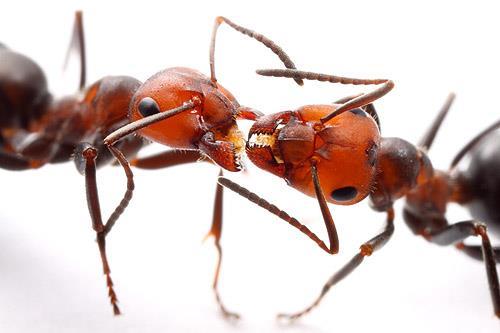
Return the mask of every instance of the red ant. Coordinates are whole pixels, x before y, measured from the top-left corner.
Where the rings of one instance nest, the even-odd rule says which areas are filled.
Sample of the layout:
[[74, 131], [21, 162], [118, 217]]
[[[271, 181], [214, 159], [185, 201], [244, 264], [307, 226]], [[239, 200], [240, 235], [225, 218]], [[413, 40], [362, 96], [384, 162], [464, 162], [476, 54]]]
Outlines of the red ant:
[[[33, 60], [0, 45], [0, 167], [9, 170], [25, 170], [37, 168], [47, 164], [68, 161], [72, 156], [79, 172], [85, 176], [87, 200], [93, 228], [95, 230], [111, 303], [115, 315], [120, 314], [106, 254], [106, 238], [131, 199], [134, 188], [133, 175], [129, 164], [140, 168], [153, 169], [194, 162], [205, 156], [225, 170], [237, 171], [241, 169], [240, 158], [245, 146], [245, 141], [236, 124], [236, 119], [256, 120], [263, 114], [250, 108], [241, 106], [230, 92], [216, 81], [214, 60], [216, 36], [219, 25], [225, 23], [236, 30], [262, 43], [276, 54], [287, 68], [299, 76], [301, 72], [295, 71], [295, 65], [280, 47], [262, 35], [240, 26], [223, 17], [216, 18], [212, 36], [210, 50], [210, 78], [192, 69], [177, 67], [161, 71], [142, 83], [134, 78], [125, 76], [108, 76], [85, 88], [86, 76], [85, 46], [82, 13], [77, 11], [72, 40], [69, 51], [75, 50], [79, 53], [80, 65], [80, 93], [56, 100], [49, 92], [43, 71]], [[115, 158], [123, 168], [127, 178], [127, 188], [122, 200], [104, 224], [101, 214], [96, 177], [96, 169], [112, 162]], [[328, 81], [352, 84], [385, 84], [373, 92], [347, 100], [338, 108], [322, 108], [325, 123], [329, 118], [335, 117], [332, 121], [353, 118], [352, 114], [345, 111], [368, 104], [388, 92], [392, 87], [392, 82], [385, 80], [360, 80], [329, 76]], [[213, 286], [218, 303], [224, 315], [232, 317], [238, 316], [226, 310], [220, 299], [217, 288], [222, 252], [219, 242], [222, 228], [222, 187], [217, 185], [212, 226], [209, 235], [214, 237], [219, 256]], [[160, 143], [175, 149], [148, 158], [135, 158], [136, 154], [147, 143], [144, 139]], [[337, 252], [336, 241], [333, 240], [331, 253]], [[330, 229], [332, 238], [336, 239], [335, 229]], [[296, 76], [295, 81], [302, 85], [302, 78]], [[376, 128], [372, 126], [373, 135], [377, 135]]]
[[[434, 170], [426, 152], [430, 148], [435, 136], [455, 97], [451, 94], [434, 122], [417, 147], [400, 138], [381, 138], [376, 124], [378, 117], [372, 104], [338, 115], [339, 111], [354, 100], [349, 98], [339, 101], [343, 106], [321, 105], [306, 106], [293, 111], [288, 111], [260, 117], [251, 127], [246, 149], [248, 157], [259, 167], [284, 179], [291, 186], [308, 195], [316, 198], [320, 207], [329, 238], [329, 246], [298, 221], [264, 199], [226, 178], [220, 177], [219, 183], [276, 215], [298, 229], [329, 254], [338, 253], [339, 243], [333, 219], [327, 205], [327, 201], [334, 204], [349, 205], [356, 204], [369, 195], [373, 210], [387, 213], [386, 224], [383, 231], [361, 245], [359, 252], [325, 283], [318, 297], [304, 310], [291, 314], [279, 314], [278, 318], [297, 319], [315, 308], [331, 288], [346, 277], [362, 263], [365, 258], [381, 248], [388, 242], [394, 231], [394, 216], [393, 204], [397, 199], [405, 197], [404, 219], [413, 232], [438, 245], [453, 245], [475, 259], [484, 260], [495, 315], [500, 318], [500, 291], [495, 262], [500, 262], [500, 248], [492, 248], [485, 225], [476, 221], [482, 221], [492, 227], [493, 232], [500, 232], [500, 211], [498, 205], [500, 194], [500, 179], [498, 171], [500, 167], [500, 131], [493, 131], [500, 127], [500, 121], [495, 123], [471, 140], [455, 157], [448, 172]], [[469, 208], [474, 220], [449, 224], [445, 216], [447, 202], [456, 202]], [[297, 79], [325, 80], [327, 75], [288, 70], [260, 70], [262, 75], [287, 77]], [[464, 245], [463, 240], [470, 236], [479, 236], [482, 241], [481, 246]], [[468, 153], [470, 157], [468, 169], [462, 172], [455, 166]]]

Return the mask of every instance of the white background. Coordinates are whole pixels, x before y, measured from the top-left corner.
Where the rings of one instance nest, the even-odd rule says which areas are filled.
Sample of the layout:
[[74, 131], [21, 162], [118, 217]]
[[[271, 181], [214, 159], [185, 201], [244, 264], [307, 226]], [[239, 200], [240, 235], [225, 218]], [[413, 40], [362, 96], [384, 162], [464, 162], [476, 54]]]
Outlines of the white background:
[[[451, 248], [440, 248], [412, 235], [398, 213], [393, 240], [330, 293], [318, 309], [294, 325], [278, 324], [273, 317], [277, 312], [299, 310], [316, 296], [325, 280], [355, 253], [361, 243], [374, 235], [383, 224], [384, 215], [372, 212], [364, 202], [352, 207], [331, 206], [341, 240], [341, 254], [331, 258], [303, 236], [277, 218], [233, 194], [227, 192], [223, 244], [225, 252], [220, 288], [227, 307], [243, 314], [242, 321], [234, 325], [220, 318], [210, 289], [216, 256], [211, 241], [200, 243], [210, 224], [217, 168], [203, 164], [157, 171], [135, 171], [137, 190], [129, 208], [108, 238], [109, 257], [123, 316], [114, 319], [106, 296], [105, 283], [86, 205], [83, 179], [69, 163], [27, 172], [0, 171], [0, 330], [4, 332], [161, 332], [358, 332], [368, 330], [394, 332], [495, 332], [500, 326], [492, 311], [484, 267]], [[133, 2], [65, 4], [60, 3], [11, 1], [0, 4], [0, 41], [33, 58], [46, 70], [52, 91], [72, 91], [77, 85], [76, 79], [61, 75], [61, 67], [71, 31], [74, 9], [83, 8], [88, 51], [89, 83], [109, 74], [131, 75], [143, 81], [159, 70], [173, 66], [187, 66], [209, 74], [208, 49], [213, 20], [218, 15], [225, 15], [242, 25], [264, 33], [283, 47], [301, 69], [364, 78], [392, 78], [397, 87], [377, 104], [384, 136], [399, 136], [415, 143], [429, 124], [450, 90], [459, 95], [430, 155], [435, 166], [443, 169], [466, 141], [499, 116], [498, 95], [500, 24], [494, 2], [476, 1], [468, 7], [455, 1], [410, 2], [308, 1], [275, 3], [268, 1]], [[281, 67], [276, 57], [259, 44], [223, 26], [220, 30], [216, 60], [218, 78], [242, 103], [270, 113], [314, 103], [328, 103], [345, 95], [365, 91], [365, 87], [352, 87], [310, 82], [299, 88], [290, 80], [258, 77], [253, 71], [258, 68]], [[316, 202], [287, 187], [283, 181], [248, 164], [248, 173], [228, 175], [287, 210], [326, 239], [326, 235]], [[109, 167], [98, 172], [102, 204], [107, 215], [121, 197], [125, 183], [121, 169]], [[449, 217], [452, 221], [468, 219], [467, 211], [451, 206]]]

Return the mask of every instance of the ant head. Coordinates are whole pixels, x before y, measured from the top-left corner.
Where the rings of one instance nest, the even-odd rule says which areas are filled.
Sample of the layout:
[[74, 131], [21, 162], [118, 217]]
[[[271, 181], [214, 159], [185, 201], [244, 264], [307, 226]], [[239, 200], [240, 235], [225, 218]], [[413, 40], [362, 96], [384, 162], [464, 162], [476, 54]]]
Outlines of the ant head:
[[326, 198], [329, 202], [337, 204], [348, 205], [358, 202], [369, 194], [376, 167], [377, 149], [380, 138], [379, 130], [374, 120], [363, 109], [355, 109], [341, 114], [324, 123], [319, 120], [334, 111], [336, 106], [328, 105], [313, 105], [302, 107], [296, 111], [283, 112], [261, 117], [255, 122], [250, 131], [246, 150], [249, 157], [257, 166], [286, 180], [288, 184], [306, 194], [315, 197], [315, 192], [311, 172], [311, 163], [315, 163], [317, 169], [321, 187]]
[[200, 150], [210, 157], [217, 164], [230, 171], [237, 171], [241, 169], [240, 162], [240, 156], [244, 149], [244, 139], [236, 124], [236, 111], [239, 105], [233, 96], [224, 88], [218, 84], [214, 84], [204, 75], [196, 71], [185, 68], [171, 68], [158, 73], [146, 81], [136, 92], [130, 105], [129, 118], [133, 121], [162, 112], [175, 109], [191, 101], [196, 101], [197, 105], [192, 109], [149, 125], [139, 131], [141, 135], [150, 140], [175, 148]]

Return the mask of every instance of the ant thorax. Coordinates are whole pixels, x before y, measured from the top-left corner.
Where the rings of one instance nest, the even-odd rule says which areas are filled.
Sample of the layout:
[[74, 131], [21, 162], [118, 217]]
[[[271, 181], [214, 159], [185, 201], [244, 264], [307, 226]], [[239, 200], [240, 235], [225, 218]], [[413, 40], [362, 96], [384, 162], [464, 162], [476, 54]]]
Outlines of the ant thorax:
[[377, 172], [374, 180], [373, 189], [370, 196], [371, 202], [371, 206], [378, 211], [384, 211], [393, 205], [396, 200], [416, 190], [418, 186], [422, 186], [431, 180], [434, 174], [434, 170], [430, 161], [426, 154], [412, 144], [400, 138], [382, 138], [377, 159]]

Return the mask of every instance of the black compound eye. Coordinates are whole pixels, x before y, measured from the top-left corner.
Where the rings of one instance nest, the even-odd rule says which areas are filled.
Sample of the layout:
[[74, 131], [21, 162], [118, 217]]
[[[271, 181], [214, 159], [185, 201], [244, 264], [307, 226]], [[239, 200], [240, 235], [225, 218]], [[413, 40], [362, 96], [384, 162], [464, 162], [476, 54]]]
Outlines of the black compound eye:
[[337, 201], [349, 201], [353, 199], [357, 196], [358, 191], [354, 187], [350, 186], [346, 187], [343, 187], [332, 191], [331, 195], [332, 199], [336, 200]]
[[159, 106], [158, 105], [154, 99], [150, 97], [144, 97], [140, 102], [138, 106], [138, 109], [140, 113], [143, 117], [146, 117], [160, 112]]

